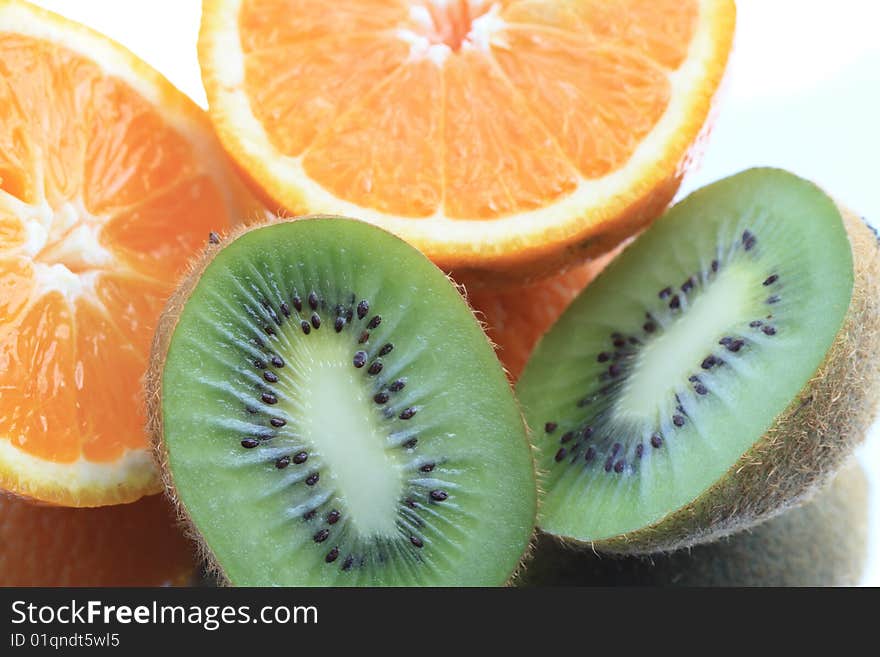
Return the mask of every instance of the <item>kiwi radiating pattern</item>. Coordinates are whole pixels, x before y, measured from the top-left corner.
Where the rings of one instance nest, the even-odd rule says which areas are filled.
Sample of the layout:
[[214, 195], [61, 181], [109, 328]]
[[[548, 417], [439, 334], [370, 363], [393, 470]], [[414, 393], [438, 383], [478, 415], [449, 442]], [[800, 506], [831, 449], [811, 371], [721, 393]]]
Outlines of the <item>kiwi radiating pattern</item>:
[[351, 220], [323, 218], [280, 223], [254, 229], [210, 252], [169, 312], [178, 315], [161, 380], [163, 440], [171, 485], [224, 574], [234, 584], [503, 584], [513, 572], [528, 543], [535, 514], [534, 477], [523, 424], [501, 368], [473, 316], [445, 276], [411, 247], [378, 229]]
[[516, 387], [538, 447], [543, 496], [538, 524], [545, 531], [621, 552], [661, 550], [699, 543], [758, 521], [803, 498], [828, 477], [863, 436], [878, 375], [866, 356], [877, 349], [878, 252], [863, 223], [849, 218], [817, 187], [784, 171], [755, 168], [695, 192], [659, 219], [584, 290], [537, 346]]

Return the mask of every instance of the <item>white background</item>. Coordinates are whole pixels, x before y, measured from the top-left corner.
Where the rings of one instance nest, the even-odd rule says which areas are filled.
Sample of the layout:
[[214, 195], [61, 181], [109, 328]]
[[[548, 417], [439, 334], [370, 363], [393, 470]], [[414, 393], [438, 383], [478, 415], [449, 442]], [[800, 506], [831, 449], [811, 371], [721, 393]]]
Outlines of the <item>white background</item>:
[[[775, 165], [811, 179], [873, 223], [880, 226], [880, 70], [880, 2], [876, 0], [739, 0], [736, 44], [721, 99], [717, 121], [700, 169], [691, 174], [682, 189], [683, 194], [714, 180], [755, 165]], [[195, 53], [200, 10], [199, 0], [42, 0], [37, 3], [74, 18], [117, 39], [154, 66], [202, 106], [206, 104]], [[880, 586], [880, 421], [859, 453], [872, 477], [870, 560], [863, 583]]]

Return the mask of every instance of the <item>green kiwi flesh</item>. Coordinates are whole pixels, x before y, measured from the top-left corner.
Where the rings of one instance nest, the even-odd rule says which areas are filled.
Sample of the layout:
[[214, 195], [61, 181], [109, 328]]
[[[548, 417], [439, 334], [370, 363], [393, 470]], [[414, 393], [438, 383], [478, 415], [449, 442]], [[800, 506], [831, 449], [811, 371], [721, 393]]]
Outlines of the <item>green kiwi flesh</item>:
[[878, 262], [876, 237], [813, 184], [781, 170], [752, 169], [699, 190], [671, 209], [619, 256], [576, 300], [538, 344], [516, 388], [535, 439], [542, 495], [538, 526], [544, 531], [613, 552], [646, 553], [705, 542], [764, 520], [806, 496], [827, 479], [864, 434], [877, 402]]
[[527, 566], [517, 584], [523, 586], [726, 586], [749, 587], [774, 586], [853, 586], [858, 584], [863, 574], [868, 552], [868, 481], [863, 468], [853, 465], [840, 472], [829, 486], [804, 505], [791, 509], [759, 526], [706, 545], [650, 557], [623, 557], [597, 554], [588, 549], [574, 549], [547, 535], [539, 537], [533, 559]]
[[322, 216], [255, 227], [210, 248], [169, 304], [154, 342], [154, 365], [147, 382], [151, 428], [170, 492], [225, 580], [234, 585], [501, 585], [511, 578], [528, 546], [537, 513], [534, 471], [523, 419], [493, 350], [467, 305], [447, 277], [416, 250], [387, 233], [360, 221]]

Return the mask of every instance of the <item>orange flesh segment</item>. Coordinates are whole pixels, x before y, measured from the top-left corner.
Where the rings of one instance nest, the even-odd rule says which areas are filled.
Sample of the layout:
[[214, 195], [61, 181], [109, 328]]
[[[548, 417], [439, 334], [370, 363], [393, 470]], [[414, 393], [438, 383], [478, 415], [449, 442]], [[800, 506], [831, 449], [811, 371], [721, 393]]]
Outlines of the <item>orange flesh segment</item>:
[[[600, 179], [622, 167], [657, 124], [670, 102], [669, 72], [682, 64], [698, 21], [698, 6], [693, 0], [620, 0], [523, 0], [519, 2], [384, 2], [345, 1], [320, 7], [301, 0], [245, 0], [237, 23], [245, 59], [245, 94], [272, 144], [285, 155], [298, 156], [306, 149], [305, 174], [334, 196], [353, 204], [396, 215], [424, 217], [440, 213], [449, 218], [493, 219], [544, 207], [574, 192], [580, 179]], [[442, 57], [428, 57], [411, 39], [424, 36], [430, 44], [446, 43], [451, 49]], [[488, 36], [489, 48], [470, 32], [475, 20], [496, 18]], [[406, 82], [411, 95], [403, 96], [389, 79], [422, 75], [420, 86]], [[431, 25], [430, 31], [414, 17], [420, 9]], [[437, 107], [441, 108], [443, 120], [436, 124]], [[440, 153], [440, 175], [433, 164]], [[441, 71], [442, 83], [436, 88], [437, 70]], [[405, 60], [405, 76], [396, 68]]]
[[[338, 196], [347, 198], [359, 205], [373, 207], [388, 213], [410, 216], [427, 216], [434, 213], [442, 198], [442, 82], [439, 69], [429, 61], [421, 60], [406, 65], [361, 102], [340, 117], [322, 137], [310, 148], [303, 161], [306, 172]], [[383, 193], [389, 189], [395, 189], [395, 195]], [[395, 112], [387, 112], [385, 108], [394, 108]]]
[[[170, 128], [158, 111], [123, 80], [107, 76], [96, 64], [64, 47], [28, 36], [0, 32], [0, 326], [0, 437], [28, 455], [60, 464], [80, 460], [113, 463], [128, 450], [147, 450], [141, 389], [153, 328], [174, 281], [210, 230], [228, 227], [227, 211], [217, 186], [202, 173], [188, 140]], [[41, 222], [46, 242], [33, 253], [26, 251], [26, 222]], [[38, 218], [16, 216], [16, 199], [44, 213]], [[43, 288], [61, 275], [67, 281], [79, 279], [80, 287]], [[94, 244], [81, 244], [70, 237], [79, 229], [96, 237]]]
[[79, 458], [81, 441], [77, 425], [77, 397], [74, 383], [75, 361], [74, 347], [76, 336], [73, 315], [66, 300], [57, 292], [49, 292], [30, 305], [29, 309], [13, 327], [5, 327], [0, 343], [0, 434], [10, 440], [14, 446], [28, 453], [51, 461], [69, 463]]
[[404, 42], [380, 34], [348, 37], [326, 37], [313, 42], [299, 43], [273, 49], [267, 49], [245, 56], [247, 94], [252, 98], [254, 110], [259, 121], [264, 125], [275, 148], [285, 155], [296, 157], [342, 113], [360, 100], [404, 63], [409, 49]]

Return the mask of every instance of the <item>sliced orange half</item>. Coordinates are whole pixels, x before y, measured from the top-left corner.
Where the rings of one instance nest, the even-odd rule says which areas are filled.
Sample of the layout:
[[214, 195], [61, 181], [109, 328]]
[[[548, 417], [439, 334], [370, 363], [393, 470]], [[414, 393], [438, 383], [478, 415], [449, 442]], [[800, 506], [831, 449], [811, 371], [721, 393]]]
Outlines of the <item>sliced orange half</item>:
[[224, 156], [202, 111], [162, 77], [123, 48], [95, 32], [23, 2], [0, 0], [0, 488], [28, 497], [67, 506], [94, 506], [132, 501], [162, 488], [146, 440], [141, 385], [155, 322], [178, 275], [211, 231], [226, 229], [244, 201], [224, 165]]
[[212, 119], [223, 143], [268, 203], [294, 213], [327, 212], [359, 217], [395, 232], [448, 269], [470, 268], [532, 273], [565, 260], [606, 252], [658, 215], [676, 191], [725, 69], [735, 24], [734, 0], [337, 0], [329, 4], [307, 0], [205, 0], [198, 52]]

